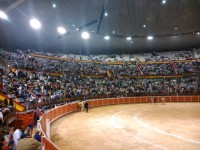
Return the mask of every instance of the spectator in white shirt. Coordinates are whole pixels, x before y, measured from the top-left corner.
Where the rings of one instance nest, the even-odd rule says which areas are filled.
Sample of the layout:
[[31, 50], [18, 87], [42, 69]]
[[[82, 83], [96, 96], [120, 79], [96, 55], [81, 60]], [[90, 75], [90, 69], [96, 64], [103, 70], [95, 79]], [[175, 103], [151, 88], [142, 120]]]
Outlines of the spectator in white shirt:
[[21, 126], [20, 128], [15, 130], [13, 134], [14, 144], [14, 150], [15, 150], [18, 142], [21, 138], [23, 127]]

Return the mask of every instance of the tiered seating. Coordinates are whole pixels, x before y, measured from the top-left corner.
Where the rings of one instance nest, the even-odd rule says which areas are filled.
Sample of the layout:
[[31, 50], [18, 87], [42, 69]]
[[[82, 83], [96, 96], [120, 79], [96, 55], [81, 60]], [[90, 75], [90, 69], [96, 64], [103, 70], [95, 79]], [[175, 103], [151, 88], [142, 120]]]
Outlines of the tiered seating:
[[[3, 51], [0, 55], [5, 62], [9, 63], [9, 67], [2, 67], [1, 75], [6, 77], [2, 79], [3, 89], [9, 95], [11, 91], [14, 91], [14, 97], [20, 99], [21, 102], [27, 101], [31, 104], [48, 101], [57, 100], [61, 98], [70, 98], [106, 95], [110, 97], [147, 94], [161, 94], [159, 93], [172, 94], [178, 93], [197, 94], [199, 91], [199, 60], [194, 57], [196, 55], [191, 52], [184, 52], [166, 53], [166, 55], [163, 53], [151, 53], [132, 55], [108, 55], [88, 56], [67, 54], [63, 55], [56, 55], [48, 53], [40, 53], [34, 54], [29, 51], [25, 52], [19, 51], [16, 53], [12, 53]], [[192, 75], [187, 78], [188, 73]], [[57, 76], [55, 79], [52, 75]]]

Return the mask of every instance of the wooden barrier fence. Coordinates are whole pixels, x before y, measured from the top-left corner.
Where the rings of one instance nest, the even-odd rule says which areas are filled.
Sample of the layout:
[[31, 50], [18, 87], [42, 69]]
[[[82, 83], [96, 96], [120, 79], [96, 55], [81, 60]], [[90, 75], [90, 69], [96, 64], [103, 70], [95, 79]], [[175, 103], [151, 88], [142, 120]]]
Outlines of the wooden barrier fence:
[[[78, 110], [76, 102], [72, 102], [72, 103], [61, 106], [57, 108], [51, 110], [44, 114], [41, 118], [39, 122], [39, 128], [41, 129], [45, 136], [42, 137], [42, 145], [44, 150], [60, 150], [50, 139], [50, 137], [47, 137], [46, 132], [47, 132], [46, 128], [47, 118], [49, 121], [49, 123], [51, 123], [62, 116], [67, 114], [70, 113], [74, 112]], [[132, 97], [116, 98], [112, 98], [98, 99], [88, 100], [89, 106], [89, 108], [108, 105], [124, 104], [143, 103], [150, 103], [152, 97], [150, 96], [145, 96], [143, 97]], [[200, 102], [200, 96], [164, 96], [165, 98], [165, 102]], [[157, 98], [157, 102], [161, 102], [161, 100], [162, 96], [153, 96]]]

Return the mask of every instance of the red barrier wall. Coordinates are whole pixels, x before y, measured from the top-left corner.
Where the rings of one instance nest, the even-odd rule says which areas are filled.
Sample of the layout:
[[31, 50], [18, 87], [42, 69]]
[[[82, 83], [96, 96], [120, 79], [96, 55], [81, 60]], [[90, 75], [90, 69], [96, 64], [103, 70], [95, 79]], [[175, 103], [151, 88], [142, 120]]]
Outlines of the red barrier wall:
[[[89, 106], [90, 108], [100, 106], [118, 104], [124, 104], [143, 103], [150, 103], [152, 97], [148, 96], [143, 96], [145, 97], [133, 97], [115, 98], [97, 99], [92, 100], [88, 100]], [[44, 134], [45, 135], [46, 131], [46, 119], [49, 119], [50, 124], [51, 123], [55, 120], [66, 114], [77, 111], [78, 110], [77, 105], [75, 102], [74, 103], [68, 104], [54, 109], [44, 114], [41, 118], [39, 122], [39, 125]], [[165, 102], [200, 102], [200, 96], [164, 96], [165, 98]], [[44, 136], [42, 139], [42, 146], [43, 146], [45, 150], [60, 150], [52, 141], [45, 136]], [[157, 98], [157, 102], [161, 102], [161, 97], [163, 96], [153, 96]]]
[[[31, 124], [33, 124], [34, 116], [34, 114], [32, 113], [29, 113], [25, 114], [20, 114], [16, 115], [16, 119], [20, 120], [24, 120], [22, 122], [23, 124], [18, 126], [14, 126], [15, 128], [16, 129], [20, 127], [20, 126], [24, 126], [22, 127], [26, 128]], [[14, 119], [14, 123], [15, 125], [15, 121]]]
[[52, 141], [47, 138], [48, 137], [43, 136], [42, 139], [42, 145], [44, 148], [44, 150], [59, 150], [59, 149]]

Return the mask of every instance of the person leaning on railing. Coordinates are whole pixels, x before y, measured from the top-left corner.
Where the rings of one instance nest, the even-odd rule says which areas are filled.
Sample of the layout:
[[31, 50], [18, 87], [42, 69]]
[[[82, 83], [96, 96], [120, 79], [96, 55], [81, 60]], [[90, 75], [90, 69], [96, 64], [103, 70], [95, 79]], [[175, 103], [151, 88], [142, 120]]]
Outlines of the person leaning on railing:
[[41, 140], [42, 132], [41, 132], [38, 130], [37, 130], [33, 137], [34, 139], [41, 143]]

